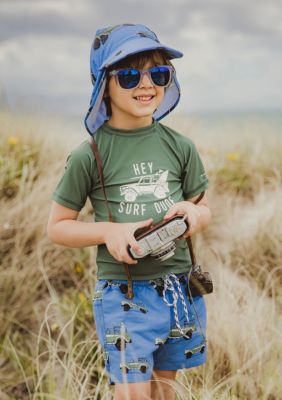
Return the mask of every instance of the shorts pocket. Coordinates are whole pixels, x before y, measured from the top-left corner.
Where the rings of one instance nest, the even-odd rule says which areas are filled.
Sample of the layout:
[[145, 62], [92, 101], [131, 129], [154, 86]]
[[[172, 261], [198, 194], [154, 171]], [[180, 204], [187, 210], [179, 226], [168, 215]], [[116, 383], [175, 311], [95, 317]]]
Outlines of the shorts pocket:
[[97, 336], [102, 347], [105, 347], [105, 328], [104, 317], [103, 304], [103, 300], [104, 290], [105, 290], [103, 282], [99, 281], [98, 281], [95, 288], [92, 306], [93, 306], [93, 313], [96, 329]]

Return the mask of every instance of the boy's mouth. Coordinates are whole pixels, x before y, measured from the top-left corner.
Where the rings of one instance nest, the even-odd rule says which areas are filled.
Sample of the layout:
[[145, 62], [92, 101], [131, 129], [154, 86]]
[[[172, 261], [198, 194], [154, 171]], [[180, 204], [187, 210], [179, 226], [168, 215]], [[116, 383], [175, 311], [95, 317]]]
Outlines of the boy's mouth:
[[155, 96], [153, 95], [149, 95], [151, 96], [137, 96], [133, 98], [138, 101], [143, 103], [147, 103], [151, 101]]

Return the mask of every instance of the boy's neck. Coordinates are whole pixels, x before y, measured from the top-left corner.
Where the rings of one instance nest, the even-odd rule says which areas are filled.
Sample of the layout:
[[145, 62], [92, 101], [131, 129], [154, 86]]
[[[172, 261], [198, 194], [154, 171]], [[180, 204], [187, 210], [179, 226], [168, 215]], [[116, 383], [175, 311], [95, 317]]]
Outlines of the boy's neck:
[[118, 129], [130, 130], [135, 129], [144, 128], [142, 127], [150, 126], [154, 121], [152, 117], [152, 116], [136, 119], [132, 121], [128, 120], [119, 120], [112, 117], [107, 121], [107, 124], [112, 127]]

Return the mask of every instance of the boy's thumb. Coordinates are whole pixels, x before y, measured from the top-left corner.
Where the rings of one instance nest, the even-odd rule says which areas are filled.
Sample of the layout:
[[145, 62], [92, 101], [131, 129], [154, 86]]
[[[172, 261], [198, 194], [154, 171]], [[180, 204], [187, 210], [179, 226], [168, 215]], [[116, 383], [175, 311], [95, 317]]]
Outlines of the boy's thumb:
[[149, 219], [142, 221], [141, 220], [138, 224], [138, 228], [146, 227], [151, 225], [153, 221], [153, 218], [149, 218]]
[[150, 226], [152, 224], [153, 220], [151, 217], [150, 219], [144, 220], [136, 223], [134, 232], [134, 236], [136, 237], [141, 234], [145, 232], [147, 230], [146, 228]]

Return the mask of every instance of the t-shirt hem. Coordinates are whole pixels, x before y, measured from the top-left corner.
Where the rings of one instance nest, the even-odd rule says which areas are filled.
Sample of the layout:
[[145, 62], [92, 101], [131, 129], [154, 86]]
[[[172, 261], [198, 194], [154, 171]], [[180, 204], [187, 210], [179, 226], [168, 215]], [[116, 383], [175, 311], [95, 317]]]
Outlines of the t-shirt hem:
[[[166, 273], [164, 270], [163, 274], [159, 273], [154, 274], [147, 276], [136, 276], [132, 275], [132, 280], [143, 281], [160, 278], [170, 273], [177, 274], [183, 273], [187, 273], [191, 270], [192, 264], [188, 265], [185, 270], [176, 268], [172, 270], [168, 269]], [[99, 270], [97, 274], [97, 279], [100, 280], [127, 280], [127, 276], [124, 274], [115, 275], [99, 274]]]

